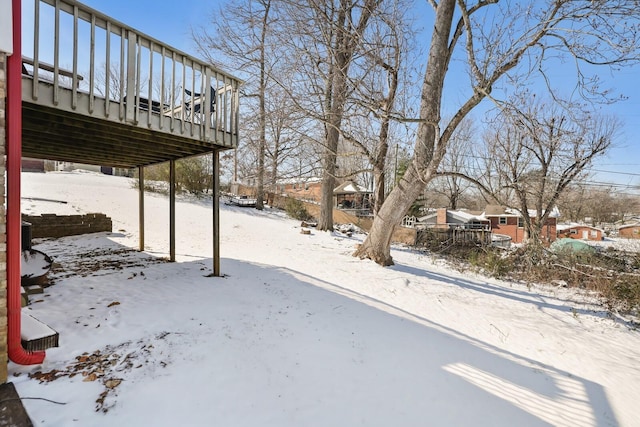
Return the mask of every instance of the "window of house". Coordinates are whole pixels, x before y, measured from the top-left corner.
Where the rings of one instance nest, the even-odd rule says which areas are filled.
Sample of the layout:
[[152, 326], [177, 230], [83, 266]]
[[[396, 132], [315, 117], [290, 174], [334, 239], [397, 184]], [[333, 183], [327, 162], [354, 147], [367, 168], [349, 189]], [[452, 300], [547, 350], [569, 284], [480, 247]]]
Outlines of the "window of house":
[[571, 229], [570, 232], [570, 234], [578, 234], [578, 231], [575, 229]]
[[517, 226], [520, 228], [523, 228], [524, 226], [524, 222], [523, 218], [519, 217], [518, 220]]
[[499, 217], [499, 225], [506, 225], [507, 223], [507, 218], [505, 217]]
[[597, 236], [597, 231], [595, 230], [593, 230], [589, 233], [591, 233], [591, 237], [594, 238], [598, 237]]

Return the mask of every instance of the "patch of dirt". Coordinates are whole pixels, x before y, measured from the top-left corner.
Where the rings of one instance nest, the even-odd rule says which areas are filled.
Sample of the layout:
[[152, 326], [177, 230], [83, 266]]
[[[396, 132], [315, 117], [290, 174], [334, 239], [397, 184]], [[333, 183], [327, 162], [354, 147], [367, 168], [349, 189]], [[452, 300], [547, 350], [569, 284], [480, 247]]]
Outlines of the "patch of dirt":
[[56, 258], [49, 273], [50, 281], [50, 285], [54, 283], [56, 279], [62, 279], [77, 276], [83, 277], [92, 276], [102, 276], [131, 267], [144, 267], [150, 265], [170, 262], [167, 258], [153, 257], [129, 248], [121, 249], [96, 249], [81, 253], [74, 254], [73, 256]]

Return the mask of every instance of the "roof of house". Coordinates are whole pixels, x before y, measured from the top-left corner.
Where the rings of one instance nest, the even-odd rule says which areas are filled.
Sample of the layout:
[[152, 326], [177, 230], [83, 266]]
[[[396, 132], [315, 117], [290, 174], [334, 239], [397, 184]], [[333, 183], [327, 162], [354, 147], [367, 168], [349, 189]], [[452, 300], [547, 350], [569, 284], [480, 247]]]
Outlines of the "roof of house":
[[357, 184], [352, 181], [347, 181], [342, 184], [334, 189], [333, 193], [336, 194], [362, 193], [372, 193], [365, 188]]
[[640, 223], [636, 223], [634, 224], [629, 224], [621, 226], [617, 229], [621, 230], [620, 229], [636, 227], [640, 227]]
[[[483, 212], [482, 216], [486, 217], [505, 216], [514, 216], [519, 217], [521, 216], [520, 212], [516, 209], [498, 205], [487, 205], [484, 212]], [[554, 207], [548, 216], [551, 218], [560, 218], [560, 213], [557, 207]], [[533, 209], [528, 210], [529, 217], [533, 218], [537, 217], [537, 211]]]
[[604, 231], [600, 228], [595, 227], [585, 224], [572, 223], [568, 224], [559, 224], [555, 227], [557, 231], [561, 231], [568, 230], [576, 228], [586, 228], [603, 232]]
[[484, 210], [483, 215], [490, 216], [503, 215], [507, 214], [506, 209], [507, 211], [507, 208], [503, 206], [499, 205], [487, 205]]
[[296, 178], [280, 179], [277, 182], [278, 185], [301, 184], [305, 184], [318, 183], [322, 182], [322, 178], [320, 177], [294, 177]]
[[[482, 221], [484, 222], [489, 220], [478, 215], [474, 215], [467, 211], [459, 211], [461, 210], [455, 211], [447, 210], [447, 216], [453, 217], [462, 223], [466, 223], [474, 221]], [[434, 212], [417, 219], [421, 222], [426, 222], [430, 219], [437, 218], [437, 212]]]

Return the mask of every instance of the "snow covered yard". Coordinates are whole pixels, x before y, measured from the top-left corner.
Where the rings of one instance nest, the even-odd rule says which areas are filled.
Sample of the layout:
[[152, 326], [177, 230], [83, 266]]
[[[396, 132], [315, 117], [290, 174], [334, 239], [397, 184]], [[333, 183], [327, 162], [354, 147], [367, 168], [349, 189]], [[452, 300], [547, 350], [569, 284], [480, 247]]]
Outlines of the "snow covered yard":
[[23, 401], [35, 425], [52, 426], [174, 425], [197, 426], [455, 426], [597, 426], [640, 426], [637, 398], [640, 394], [640, 333], [611, 320], [591, 298], [574, 290], [521, 286], [457, 272], [425, 256], [400, 247], [393, 249], [396, 266], [385, 268], [349, 256], [361, 238], [312, 231], [310, 235], [301, 235], [299, 224], [275, 212], [221, 206], [222, 278], [211, 278], [211, 203], [187, 199], [177, 202], [177, 263], [167, 263], [169, 205], [165, 196], [146, 195], [146, 252], [131, 251], [138, 246], [137, 192], [130, 179], [85, 173], [23, 174], [23, 213], [105, 213], [113, 219], [114, 232], [42, 241], [34, 247], [55, 258], [54, 283], [25, 310], [59, 331], [61, 347], [48, 350], [43, 366], [9, 366], [11, 378], [22, 397], [45, 398], [66, 404], [61, 406], [41, 399]]

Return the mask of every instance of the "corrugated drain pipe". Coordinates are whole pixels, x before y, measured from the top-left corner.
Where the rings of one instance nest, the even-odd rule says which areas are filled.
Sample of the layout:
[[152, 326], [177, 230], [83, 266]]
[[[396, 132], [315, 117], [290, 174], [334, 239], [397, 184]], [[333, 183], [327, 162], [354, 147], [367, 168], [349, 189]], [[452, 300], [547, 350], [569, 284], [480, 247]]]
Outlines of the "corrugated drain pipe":
[[7, 255], [7, 293], [8, 335], [7, 342], [9, 359], [18, 364], [29, 365], [42, 363], [45, 357], [45, 351], [29, 352], [22, 347], [21, 338], [21, 241], [20, 237], [21, 229], [20, 190], [22, 124], [22, 108], [21, 75], [22, 71], [21, 44], [21, 0], [12, 0], [13, 23], [13, 54], [7, 58], [7, 91], [6, 116], [7, 138], [6, 150], [7, 198], [6, 223], [7, 237], [6, 247]]

